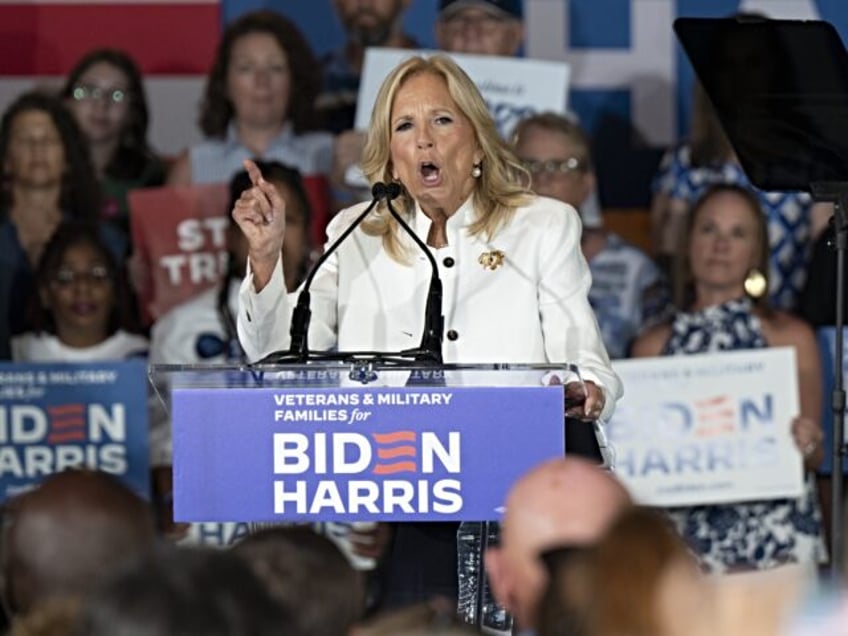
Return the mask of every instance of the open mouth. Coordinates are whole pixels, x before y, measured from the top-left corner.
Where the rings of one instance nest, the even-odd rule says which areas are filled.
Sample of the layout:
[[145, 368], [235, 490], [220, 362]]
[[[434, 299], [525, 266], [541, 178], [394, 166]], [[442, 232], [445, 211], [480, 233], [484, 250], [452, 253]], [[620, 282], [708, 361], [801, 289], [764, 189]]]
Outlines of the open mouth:
[[86, 302], [77, 302], [73, 303], [71, 308], [74, 314], [78, 316], [86, 316], [90, 315], [95, 314], [99, 311], [99, 307], [96, 303]]
[[435, 164], [431, 162], [422, 162], [419, 167], [419, 172], [425, 185], [438, 185], [440, 181], [440, 168]]

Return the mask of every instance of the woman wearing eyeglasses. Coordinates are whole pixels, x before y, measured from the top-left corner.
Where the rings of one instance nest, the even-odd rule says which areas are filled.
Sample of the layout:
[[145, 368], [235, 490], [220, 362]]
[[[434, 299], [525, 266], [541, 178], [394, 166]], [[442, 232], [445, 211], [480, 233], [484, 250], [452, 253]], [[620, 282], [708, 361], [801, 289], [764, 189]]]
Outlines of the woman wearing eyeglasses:
[[73, 362], [119, 360], [146, 354], [148, 347], [147, 339], [130, 332], [130, 308], [126, 284], [122, 284], [122, 271], [96, 225], [89, 222], [70, 221], [61, 224], [48, 243], [36, 271], [37, 300], [31, 308], [33, 330], [12, 338], [12, 358], [17, 361], [46, 362]]
[[[584, 224], [581, 239], [581, 249], [589, 265], [593, 280], [587, 296], [598, 321], [606, 348], [612, 358], [627, 357], [632, 342], [642, 329], [669, 316], [670, 294], [660, 271], [646, 254], [614, 233]], [[544, 113], [529, 117], [518, 124], [513, 135], [516, 152], [531, 175], [533, 189], [537, 194], [554, 198], [574, 206], [578, 210], [596, 185], [588, 138], [580, 126], [560, 114]]]
[[164, 184], [165, 172], [163, 163], [150, 147], [147, 140], [149, 114], [140, 71], [134, 61], [123, 51], [112, 49], [95, 49], [80, 59], [68, 75], [61, 95], [88, 141], [94, 168], [100, 183], [103, 201], [101, 212], [103, 218], [113, 223], [128, 236], [129, 230], [128, 192], [136, 188], [156, 186]]

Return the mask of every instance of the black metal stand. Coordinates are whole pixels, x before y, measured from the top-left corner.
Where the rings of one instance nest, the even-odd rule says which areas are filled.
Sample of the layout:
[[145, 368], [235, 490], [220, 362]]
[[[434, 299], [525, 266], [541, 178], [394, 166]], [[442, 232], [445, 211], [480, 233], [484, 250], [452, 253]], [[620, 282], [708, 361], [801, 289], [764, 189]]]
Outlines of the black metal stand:
[[847, 451], [844, 438], [844, 418], [846, 406], [846, 393], [844, 387], [843, 360], [843, 329], [845, 322], [845, 256], [848, 243], [846, 216], [848, 208], [848, 183], [813, 183], [811, 189], [816, 199], [834, 202], [834, 224], [836, 260], [834, 382], [834, 386], [831, 397], [833, 447], [832, 452], [831, 530], [831, 573], [835, 580], [839, 578], [844, 566], [845, 547], [843, 541], [844, 527], [844, 506], [842, 464]]

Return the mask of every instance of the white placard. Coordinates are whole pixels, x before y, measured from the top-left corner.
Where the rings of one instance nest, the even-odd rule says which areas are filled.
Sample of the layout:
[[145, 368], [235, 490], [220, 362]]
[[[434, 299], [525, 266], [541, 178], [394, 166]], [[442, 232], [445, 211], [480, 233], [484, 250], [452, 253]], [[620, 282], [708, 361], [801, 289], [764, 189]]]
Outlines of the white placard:
[[795, 350], [789, 347], [617, 361], [612, 365], [621, 378], [626, 391], [606, 429], [615, 459], [615, 471], [638, 503], [664, 507], [759, 500], [801, 496], [803, 481], [802, 458], [792, 439], [790, 429], [791, 421], [799, 412], [798, 381]]
[[[567, 92], [570, 73], [567, 63], [506, 57], [460, 54], [449, 54], [461, 66], [476, 84], [486, 102], [502, 136], [508, 135], [518, 121], [534, 113], [548, 111], [565, 113], [567, 106]], [[358, 97], [355, 127], [359, 130], [366, 130], [369, 125], [372, 109], [381, 84], [392, 69], [405, 59], [417, 55], [427, 56], [442, 52], [436, 51], [383, 48], [370, 48], [366, 50]]]

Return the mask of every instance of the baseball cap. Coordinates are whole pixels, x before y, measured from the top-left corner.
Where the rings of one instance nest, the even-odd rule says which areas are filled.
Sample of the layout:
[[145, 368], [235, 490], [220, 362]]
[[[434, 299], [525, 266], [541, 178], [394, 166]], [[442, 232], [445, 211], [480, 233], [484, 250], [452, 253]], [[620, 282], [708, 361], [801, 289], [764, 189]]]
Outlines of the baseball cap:
[[523, 5], [522, 0], [440, 0], [439, 7], [439, 14], [440, 18], [448, 18], [457, 11], [469, 7], [475, 7], [489, 10], [495, 13], [508, 16], [519, 19], [523, 19]]

